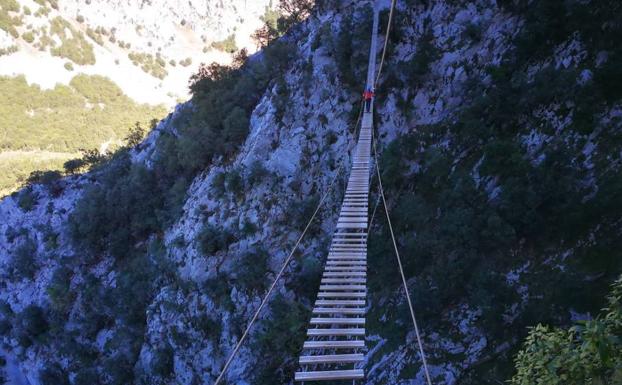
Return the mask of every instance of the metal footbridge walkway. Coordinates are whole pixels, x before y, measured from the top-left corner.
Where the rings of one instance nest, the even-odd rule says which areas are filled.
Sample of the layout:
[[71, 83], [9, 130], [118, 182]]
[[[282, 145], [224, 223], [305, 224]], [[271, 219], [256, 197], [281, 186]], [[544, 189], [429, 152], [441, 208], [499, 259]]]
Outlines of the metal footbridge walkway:
[[[348, 380], [364, 379], [364, 371], [360, 366], [364, 360], [365, 336], [367, 249], [368, 223], [368, 211], [373, 115], [373, 99], [363, 114], [360, 131], [352, 162], [352, 167], [336, 228], [329, 251], [322, 278], [303, 349], [299, 362], [301, 369], [295, 373], [295, 381]], [[372, 89], [375, 75], [377, 44], [378, 12], [374, 12], [372, 36], [366, 89]]]
[[[423, 347], [397, 245], [382, 184], [376, 147], [373, 141], [373, 122], [374, 98], [364, 107], [357, 143], [353, 155], [350, 175], [316, 299], [307, 331], [307, 339], [304, 343], [299, 360], [299, 369], [295, 374], [295, 381], [302, 382], [328, 381], [332, 383], [355, 382], [364, 378], [367, 295], [367, 244], [370, 225], [368, 211], [371, 163], [372, 153], [376, 164], [375, 171], [398, 266], [415, 332], [427, 384], [432, 385]], [[219, 385], [224, 380], [228, 368], [244, 342], [283, 275], [334, 183], [334, 178], [277, 274], [243, 333], [228, 357], [214, 384]], [[377, 36], [379, 20], [378, 8], [374, 12], [366, 90], [373, 90], [380, 76], [387, 51], [388, 36], [397, 0], [392, 0], [380, 63], [376, 72], [377, 48]]]

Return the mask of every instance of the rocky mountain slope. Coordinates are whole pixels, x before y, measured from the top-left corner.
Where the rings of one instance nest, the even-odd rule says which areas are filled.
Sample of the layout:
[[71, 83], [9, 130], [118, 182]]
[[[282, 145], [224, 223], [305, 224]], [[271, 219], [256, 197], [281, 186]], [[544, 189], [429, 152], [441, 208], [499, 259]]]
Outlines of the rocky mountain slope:
[[[204, 67], [193, 80], [193, 100], [179, 106], [141, 143], [93, 166], [91, 172], [29, 187], [0, 202], [1, 331], [10, 381], [35, 384], [211, 384], [322, 193], [330, 197], [261, 320], [227, 374], [229, 384], [290, 384], [345, 181], [365, 70], [371, 21], [370, 2], [319, 1], [310, 17], [256, 55], [230, 70], [219, 66]], [[513, 377], [513, 358], [530, 326], [540, 323], [563, 325], [592, 316], [604, 305], [608, 286], [620, 273], [620, 194], [622, 54], [616, 44], [622, 34], [617, 2], [539, 2], [431, 0], [427, 2], [399, 1], [386, 69], [378, 87], [377, 133], [383, 177], [433, 376], [436, 384], [497, 384]], [[424, 384], [424, 380], [391, 250], [386, 226], [379, 209], [370, 239], [370, 304], [366, 384]]]
[[[94, 0], [86, 1], [4, 0], [0, 7], [3, 21], [0, 30], [0, 76], [25, 75], [28, 81], [50, 89], [58, 83], [67, 84], [76, 73], [95, 74], [107, 77], [120, 86], [123, 92], [139, 103], [162, 104], [169, 106], [187, 98], [187, 80], [201, 62], [230, 62], [232, 50], [247, 48], [253, 53], [257, 48], [250, 36], [259, 26], [269, 4], [268, 0], [252, 1], [243, 0], [229, 1], [143, 1], [137, 2]], [[228, 47], [218, 49], [212, 44], [228, 40], [232, 39]]]
[[81, 149], [113, 150], [136, 124], [148, 129], [151, 119], [160, 119], [178, 103], [188, 99], [188, 80], [202, 62], [231, 63], [235, 53], [242, 49], [255, 53], [257, 46], [250, 36], [261, 24], [265, 15], [275, 15], [268, 1], [230, 1], [160, 2], [4, 0], [0, 2], [0, 92], [5, 95], [0, 105], [0, 196], [6, 195], [21, 186], [33, 171], [63, 171], [63, 163], [79, 155]]

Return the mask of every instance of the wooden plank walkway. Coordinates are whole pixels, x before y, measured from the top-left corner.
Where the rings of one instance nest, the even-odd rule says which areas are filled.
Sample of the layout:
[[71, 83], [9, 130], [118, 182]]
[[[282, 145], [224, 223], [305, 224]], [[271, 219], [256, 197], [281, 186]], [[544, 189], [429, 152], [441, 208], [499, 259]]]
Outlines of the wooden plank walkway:
[[[362, 366], [364, 362], [365, 334], [367, 249], [369, 188], [371, 170], [370, 163], [373, 117], [373, 102], [369, 111], [364, 112], [358, 140], [353, 156], [351, 172], [327, 259], [307, 335], [299, 361], [300, 370], [295, 373], [295, 380], [305, 382], [347, 380], [362, 380], [365, 376]], [[372, 84], [375, 71], [376, 49], [376, 34], [373, 32], [367, 80], [368, 87]], [[377, 31], [378, 23], [378, 13], [374, 11], [374, 24], [373, 31]]]

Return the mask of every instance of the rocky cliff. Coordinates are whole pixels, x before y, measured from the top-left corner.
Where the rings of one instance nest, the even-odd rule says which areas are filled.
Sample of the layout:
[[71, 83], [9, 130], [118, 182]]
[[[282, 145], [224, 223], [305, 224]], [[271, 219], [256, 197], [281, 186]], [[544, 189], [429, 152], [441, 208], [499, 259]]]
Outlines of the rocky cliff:
[[[177, 107], [142, 143], [92, 167], [92, 172], [30, 187], [0, 202], [1, 329], [11, 382], [38, 384], [211, 384], [319, 198], [324, 192], [330, 196], [262, 318], [227, 374], [229, 384], [290, 384], [346, 177], [365, 71], [371, 16], [370, 2], [326, 2], [320, 2], [307, 20], [292, 27], [286, 35], [232, 70], [213, 65], [193, 82], [193, 100]], [[492, 384], [511, 379], [513, 358], [529, 326], [540, 322], [557, 325], [588, 318], [603, 305], [607, 287], [620, 271], [620, 99], [619, 15], [601, 3], [553, 1], [524, 2], [431, 0], [427, 2], [399, 1], [385, 71], [378, 86], [377, 128], [384, 181], [435, 384]], [[424, 380], [385, 225], [379, 208], [370, 239], [370, 304], [366, 384], [424, 384]]]

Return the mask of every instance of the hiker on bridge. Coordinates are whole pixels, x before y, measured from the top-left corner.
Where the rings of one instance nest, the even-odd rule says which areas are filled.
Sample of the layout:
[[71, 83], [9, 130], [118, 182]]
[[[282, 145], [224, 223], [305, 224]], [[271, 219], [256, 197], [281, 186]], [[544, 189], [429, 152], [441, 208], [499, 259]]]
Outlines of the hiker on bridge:
[[365, 101], [365, 111], [366, 113], [370, 112], [371, 102], [372, 98], [374, 97], [374, 93], [371, 88], [368, 88], [364, 91], [363, 96], [363, 97]]

